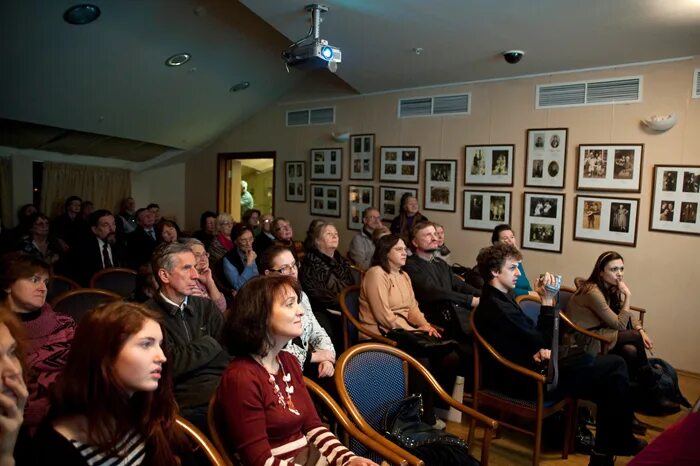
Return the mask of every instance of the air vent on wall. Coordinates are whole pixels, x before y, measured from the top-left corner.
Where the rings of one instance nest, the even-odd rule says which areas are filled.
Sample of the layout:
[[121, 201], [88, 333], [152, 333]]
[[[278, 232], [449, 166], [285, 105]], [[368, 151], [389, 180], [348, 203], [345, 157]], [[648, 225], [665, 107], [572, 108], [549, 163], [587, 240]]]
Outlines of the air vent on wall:
[[399, 99], [399, 118], [425, 116], [456, 115], [470, 114], [470, 93], [465, 94], [436, 96], [404, 99]]
[[287, 126], [303, 126], [308, 125], [331, 124], [335, 123], [335, 107], [308, 109], [290, 111], [286, 113], [286, 122]]
[[581, 82], [540, 85], [536, 87], [536, 108], [566, 107], [622, 103], [635, 103], [641, 101], [641, 92], [642, 76], [606, 80], [593, 80]]
[[694, 70], [693, 88], [693, 92], [692, 94], [693, 98], [700, 98], [700, 68]]

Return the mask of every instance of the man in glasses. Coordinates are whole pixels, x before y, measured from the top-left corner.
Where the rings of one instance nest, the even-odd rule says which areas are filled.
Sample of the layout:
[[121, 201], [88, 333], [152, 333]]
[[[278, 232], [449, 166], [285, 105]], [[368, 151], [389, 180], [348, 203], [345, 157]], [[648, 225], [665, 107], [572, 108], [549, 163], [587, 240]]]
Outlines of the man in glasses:
[[348, 254], [350, 259], [358, 266], [366, 271], [370, 266], [371, 260], [375, 250], [375, 246], [372, 237], [373, 232], [382, 225], [379, 209], [373, 207], [369, 207], [363, 211], [363, 229], [353, 237], [350, 245]]

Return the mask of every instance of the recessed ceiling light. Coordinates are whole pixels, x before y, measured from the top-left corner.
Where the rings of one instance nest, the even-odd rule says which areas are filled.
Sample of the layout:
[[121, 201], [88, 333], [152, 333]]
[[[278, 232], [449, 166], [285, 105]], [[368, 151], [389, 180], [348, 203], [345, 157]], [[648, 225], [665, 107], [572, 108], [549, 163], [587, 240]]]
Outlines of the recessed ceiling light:
[[178, 53], [168, 58], [165, 62], [166, 66], [174, 67], [182, 65], [190, 60], [191, 56], [189, 53]]
[[236, 92], [241, 91], [246, 89], [250, 86], [250, 82], [248, 81], [243, 81], [234, 85], [230, 88], [230, 92]]
[[88, 4], [79, 4], [71, 7], [66, 10], [63, 15], [64, 20], [69, 23], [75, 25], [84, 25], [93, 22], [99, 17], [101, 13], [100, 9], [96, 5]]

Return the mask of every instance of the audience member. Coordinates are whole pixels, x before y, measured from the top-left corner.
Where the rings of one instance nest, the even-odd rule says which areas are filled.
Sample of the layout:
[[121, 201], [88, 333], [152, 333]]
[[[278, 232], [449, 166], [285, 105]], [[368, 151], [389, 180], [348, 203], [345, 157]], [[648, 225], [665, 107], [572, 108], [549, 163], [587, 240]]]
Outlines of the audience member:
[[158, 223], [156, 225], [157, 239], [158, 237], [159, 242], [166, 243], [173, 243], [178, 241], [178, 231], [174, 223], [171, 221], [163, 219]]
[[155, 203], [151, 203], [147, 205], [146, 209], [147, 209], [153, 213], [154, 217], [154, 223], [157, 224], [161, 222], [162, 218], [159, 204]]
[[86, 200], [82, 202], [81, 206], [80, 215], [82, 219], [86, 222], [87, 222], [90, 215], [94, 212], [95, 208], [93, 202], [88, 200]]
[[123, 302], [116, 302], [100, 306], [83, 317], [77, 330], [63, 375], [57, 380], [52, 391], [50, 414], [34, 439], [33, 464], [49, 465], [144, 464], [161, 466], [181, 464], [180, 459], [187, 448], [175, 424], [177, 406], [173, 396], [170, 375], [172, 365], [163, 352], [163, 325], [160, 316], [138, 304]]
[[226, 253], [234, 247], [234, 245], [231, 239], [231, 233], [234, 223], [233, 218], [226, 212], [219, 214], [216, 220], [216, 236], [211, 242], [208, 251], [210, 254], [210, 260], [212, 264], [216, 264], [223, 258]]
[[154, 250], [157, 244], [157, 236], [154, 228], [155, 222], [155, 217], [152, 211], [145, 208], [141, 208], [136, 211], [136, 215], [138, 227], [131, 233], [127, 236], [127, 245], [130, 258], [131, 268], [136, 269], [143, 264], [149, 261]]
[[72, 257], [73, 270], [72, 275], [81, 285], [88, 287], [92, 276], [97, 272], [106, 268], [117, 267], [124, 267], [128, 266], [126, 252], [116, 240], [116, 220], [110, 211], [103, 209], [98, 209], [88, 219], [91, 233], [90, 237], [80, 244], [76, 249]]
[[192, 237], [197, 239], [203, 243], [204, 247], [208, 250], [216, 234], [216, 224], [217, 214], [211, 211], [204, 211], [200, 217], [200, 230], [193, 233]]
[[[554, 283], [554, 276], [548, 273], [536, 283], [536, 291], [543, 301], [537, 324], [524, 314], [511, 295], [519, 274], [518, 263], [521, 257], [519, 252], [513, 245], [498, 244], [481, 250], [477, 258], [478, 269], [486, 283], [475, 322], [482, 336], [504, 357], [510, 361], [537, 372], [550, 359], [554, 328], [554, 305], [557, 294], [544, 287]], [[597, 405], [596, 437], [594, 450], [591, 454], [590, 465], [612, 465], [614, 461], [613, 455], [628, 456], [634, 455], [645, 446], [645, 442], [636, 438], [632, 433], [633, 412], [629, 392], [629, 381], [624, 361], [619, 356], [610, 354], [594, 357], [586, 353], [579, 353], [578, 356], [560, 360], [557, 389], [545, 396], [552, 397], [570, 396], [594, 401]], [[486, 382], [498, 390], [519, 398], [534, 397], [534, 383], [530, 392], [512, 370], [508, 370], [491, 358], [485, 358], [483, 362]]]
[[348, 256], [356, 265], [364, 270], [368, 269], [371, 263], [375, 248], [374, 242], [372, 240], [372, 235], [374, 231], [382, 225], [379, 210], [373, 207], [369, 207], [363, 211], [363, 226], [360, 232], [355, 235], [351, 241], [349, 248]]
[[209, 266], [209, 255], [206, 251], [202, 242], [194, 238], [186, 238], [179, 241], [191, 249], [194, 255], [196, 262], [196, 268], [198, 276], [195, 282], [196, 287], [191, 295], [211, 299], [222, 312], [225, 312], [227, 305], [225, 297], [218, 288], [213, 277], [212, 271]]
[[49, 403], [49, 389], [64, 367], [75, 329], [75, 322], [67, 315], [55, 313], [46, 301], [47, 285], [50, 277], [48, 264], [21, 251], [7, 254], [0, 258], [0, 286], [3, 306], [15, 313], [22, 322], [25, 332], [27, 347], [26, 360], [31, 371], [25, 374], [29, 395], [24, 414], [25, 424], [32, 431], [37, 427], [48, 411]]
[[254, 199], [251, 193], [247, 191], [248, 185], [247, 181], [241, 180], [241, 185], [240, 210], [242, 215], [246, 213], [250, 209], [254, 209]]
[[273, 226], [272, 231], [275, 238], [274, 244], [286, 247], [290, 249], [295, 259], [300, 262], [303, 260], [304, 254], [304, 246], [299, 242], [293, 240], [293, 229], [290, 221], [282, 217], [276, 217], [273, 221]]
[[119, 215], [119, 219], [122, 224], [125, 235], [131, 233], [137, 228], [136, 209], [136, 205], [135, 201], [133, 197], [127, 197], [122, 201], [120, 210]]
[[253, 249], [253, 235], [251, 229], [243, 223], [238, 223], [232, 230], [231, 238], [234, 244], [233, 248], [227, 252], [223, 259], [223, 266], [224, 274], [228, 283], [234, 290], [238, 290], [251, 278], [258, 275], [258, 268], [256, 263], [257, 255]]
[[301, 336], [303, 310], [299, 305], [301, 289], [293, 277], [271, 276], [256, 278], [247, 283], [240, 291], [225, 324], [224, 337], [230, 352], [236, 356], [225, 371], [217, 391], [216, 404], [226, 424], [226, 443], [234, 449], [245, 465], [254, 466], [281, 464], [316, 464], [320, 454], [331, 464], [338, 466], [376, 466], [373, 462], [356, 456], [344, 447], [320, 420], [305, 385], [298, 362], [292, 354], [282, 350], [290, 340]]
[[418, 202], [417, 198], [409, 193], [404, 193], [400, 200], [399, 215], [394, 218], [391, 223], [390, 231], [395, 234], [399, 235], [405, 242], [409, 242], [410, 234], [413, 227], [419, 223], [428, 221], [428, 218], [423, 215], [419, 212]]
[[17, 249], [40, 259], [53, 267], [58, 264], [64, 251], [58, 240], [51, 233], [49, 219], [42, 213], [36, 212], [25, 218], [23, 228], [24, 232]]
[[253, 233], [254, 236], [260, 232], [260, 218], [261, 212], [257, 209], [249, 209], [241, 218], [241, 222], [249, 227]]
[[80, 215], [82, 203], [82, 199], [77, 196], [71, 196], [66, 199], [64, 206], [64, 213], [57, 217], [53, 222], [51, 226], [54, 234], [61, 244], [65, 252], [76, 246], [83, 238], [86, 228], [86, 224], [84, 220]]
[[374, 230], [372, 234], [372, 241], [375, 245], [375, 247], [381, 237], [391, 234], [391, 232], [389, 228], [382, 224], [382, 225]]
[[275, 238], [273, 231], [273, 225], [274, 219], [271, 214], [264, 214], [261, 219], [261, 227], [260, 231], [256, 236], [254, 242], [254, 250], [260, 259], [262, 256], [266, 249], [274, 244]]
[[155, 297], [144, 304], [159, 312], [163, 317], [174, 382], [174, 391], [182, 416], [189, 420], [204, 432], [208, 431], [206, 420], [208, 403], [230, 358], [219, 342], [223, 321], [222, 313], [211, 300], [192, 295], [198, 276], [194, 254], [187, 246], [179, 243], [163, 244], [155, 250], [152, 260], [152, 269], [160, 288]]
[[307, 252], [315, 247], [314, 231], [317, 225], [326, 221], [319, 219], [312, 219], [309, 224], [303, 244], [304, 251]]
[[[301, 291], [300, 296], [300, 304], [304, 312], [301, 318], [302, 322], [302, 334], [297, 338], [291, 339], [283, 349], [294, 355], [298, 360], [303, 370], [304, 374], [314, 379], [333, 376], [336, 353], [330, 338], [313, 314], [308, 297], [305, 292]], [[298, 264], [289, 249], [282, 246], [272, 246], [266, 250], [261, 259], [261, 268], [266, 276], [283, 275], [298, 279]]]
[[[493, 245], [501, 243], [511, 245], [517, 249], [518, 247], [517, 241], [513, 231], [509, 224], [500, 224], [493, 229], [491, 240]], [[515, 297], [529, 294], [533, 296], [538, 296], [538, 294], [533, 290], [527, 277], [521, 259], [518, 264], [519, 274], [515, 288], [512, 290]]]
[[[624, 264], [622, 256], [614, 251], [607, 251], [599, 256], [589, 277], [570, 298], [566, 310], [571, 319], [581, 326], [608, 338], [611, 342], [608, 348], [609, 353], [621, 356], [626, 361], [630, 380], [638, 383], [647, 395], [645, 403], [652, 410], [666, 413], [677, 412], [679, 408], [678, 404], [670, 400], [659, 391], [656, 382], [656, 377], [647, 358], [646, 349], [653, 349], [653, 342], [644, 329], [636, 314], [630, 311], [631, 291], [624, 280]], [[596, 355], [601, 347], [597, 344], [590, 344], [588, 349]]]
[[451, 252], [449, 248], [445, 245], [445, 230], [443, 226], [439, 224], [435, 223], [434, 224], [438, 244], [438, 248], [435, 253], [435, 257], [441, 259], [451, 266], [453, 262], [450, 257]]
[[21, 237], [26, 233], [26, 218], [37, 211], [36, 207], [32, 204], [25, 204], [17, 210], [17, 223], [15, 228], [10, 229], [5, 225], [0, 236], [0, 254], [14, 250], [16, 250]]
[[19, 455], [15, 448], [24, 420], [24, 409], [28, 394], [24, 379], [27, 373], [27, 366], [25, 361], [23, 333], [20, 324], [10, 311], [0, 308], [0, 373], [3, 377], [0, 377], [0, 465], [14, 465]]

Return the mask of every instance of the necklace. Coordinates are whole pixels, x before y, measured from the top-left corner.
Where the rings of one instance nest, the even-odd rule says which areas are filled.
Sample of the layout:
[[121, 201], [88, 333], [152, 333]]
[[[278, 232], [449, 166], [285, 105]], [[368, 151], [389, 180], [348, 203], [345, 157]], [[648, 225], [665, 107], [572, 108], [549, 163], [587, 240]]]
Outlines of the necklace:
[[278, 355], [276, 358], [283, 375], [282, 379], [285, 384], [286, 400], [279, 387], [273, 374], [269, 372], [262, 362], [261, 358], [258, 356], [253, 356], [254, 360], [260, 364], [268, 373], [269, 378], [269, 382], [273, 388], [273, 391], [278, 399], [278, 403], [283, 407], [299, 417], [300, 413], [296, 408], [291, 397], [294, 392], [294, 387], [291, 383], [291, 374], [286, 371]]

